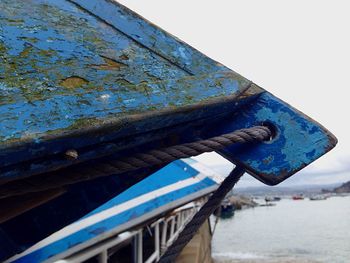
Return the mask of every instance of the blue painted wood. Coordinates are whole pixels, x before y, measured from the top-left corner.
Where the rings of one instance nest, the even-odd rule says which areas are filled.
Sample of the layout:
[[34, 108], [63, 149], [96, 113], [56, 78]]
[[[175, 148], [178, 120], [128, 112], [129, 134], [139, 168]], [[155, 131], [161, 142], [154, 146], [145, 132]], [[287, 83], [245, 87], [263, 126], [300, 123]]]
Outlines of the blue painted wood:
[[[127, 100], [133, 101], [137, 105], [131, 105], [128, 110], [132, 113], [120, 116], [120, 112], [125, 105], [115, 104], [115, 96], [120, 96], [119, 91], [115, 93], [109, 93], [107, 101], [101, 105], [101, 100], [91, 97], [94, 101], [82, 107], [76, 99], [86, 95], [72, 97], [73, 102], [65, 95], [51, 98], [47, 100], [28, 104], [24, 102], [17, 105], [3, 105], [0, 110], [9, 113], [1, 120], [4, 125], [1, 131], [5, 134], [11, 134], [19, 137], [18, 140], [6, 139], [0, 145], [2, 161], [2, 165], [8, 165], [33, 159], [46, 156], [48, 154], [63, 152], [68, 149], [85, 147], [115, 140], [134, 134], [152, 132], [160, 128], [196, 120], [222, 113], [226, 108], [222, 106], [229, 101], [233, 101], [249, 88], [249, 82], [239, 78], [237, 75], [229, 73], [218, 73], [202, 77], [193, 77], [182, 79], [169, 80], [159, 83], [147, 84], [157, 91], [148, 97], [142, 94], [130, 96]], [[84, 116], [83, 119], [74, 120], [80, 124], [74, 125], [74, 121], [65, 128], [55, 130], [46, 123], [55, 122], [52, 118], [66, 122], [66, 118], [62, 115], [68, 112], [73, 116]], [[58, 116], [46, 114], [57, 107], [59, 103], [64, 111]], [[18, 109], [29, 113], [19, 120], [8, 119], [17, 114]], [[22, 133], [28, 133], [33, 126], [39, 132], [31, 134], [26, 137]], [[177, 95], [173, 93], [175, 87], [187, 88]], [[90, 112], [94, 110], [99, 117], [91, 117], [96, 114]], [[22, 123], [31, 123], [29, 127]], [[217, 98], [222, 96], [219, 103]], [[189, 103], [188, 98], [194, 103]], [[143, 110], [142, 114], [136, 113]], [[105, 105], [108, 109], [102, 109]], [[201, 106], [195, 105], [200, 102]], [[33, 113], [36, 117], [33, 120]]]
[[[0, 8], [0, 186], [6, 188], [8, 182], [52, 170], [92, 160], [98, 158], [115, 158], [171, 144], [179, 144], [265, 123], [276, 129], [276, 137], [270, 142], [247, 145], [235, 145], [220, 152], [229, 160], [244, 165], [248, 172], [263, 182], [272, 185], [281, 182], [331, 149], [336, 143], [336, 138], [320, 125], [239, 75], [214, 61], [140, 17], [121, 5], [109, 0], [33, 0], [29, 1], [11, 0], [1, 0]], [[118, 185], [122, 180], [133, 185], [140, 179], [136, 174], [130, 173], [117, 177], [115, 184], [111, 183], [110, 178], [99, 179], [99, 185], [92, 185], [98, 181], [76, 185], [58, 200], [54, 200], [5, 223], [0, 226], [0, 257], [5, 258], [24, 249], [57, 230], [60, 225], [54, 222], [50, 227], [43, 224], [37, 228], [29, 228], [30, 217], [38, 222], [44, 218], [52, 219], [61, 210], [62, 226], [70, 223], [94, 209], [125, 188]], [[59, 241], [46, 250], [34, 253], [35, 260], [43, 259], [66, 250], [69, 242], [75, 246], [79, 242], [85, 242], [97, 236], [101, 227], [107, 232], [115, 228], [126, 218], [130, 219], [129, 211], [125, 210], [123, 216], [118, 215], [103, 222], [96, 228], [73, 234], [72, 239]], [[199, 188], [187, 188], [158, 200], [161, 207], [167, 207], [166, 200], [171, 202], [209, 185], [202, 181]], [[77, 149], [81, 157], [75, 162], [64, 159], [62, 152], [72, 148]], [[148, 182], [147, 187], [155, 187], [160, 183], [166, 183], [169, 177], [160, 174], [156, 182]], [[147, 205], [138, 207], [135, 211], [138, 216], [153, 208]], [[141, 191], [130, 188], [129, 194], [118, 200], [125, 201]], [[95, 190], [115, 185], [115, 189], [106, 190], [103, 195]], [[80, 199], [77, 206], [71, 201]], [[21, 239], [21, 235], [27, 231], [28, 235]], [[144, 171], [144, 176], [148, 175], [151, 171]], [[57, 209], [61, 206], [67, 210]]]
[[[218, 69], [224, 69], [194, 50], [168, 36], [156, 41], [157, 45], [169, 46], [179, 51], [165, 50], [161, 53], [144, 45], [147, 34], [149, 38], [159, 37], [146, 31], [141, 40], [133, 40], [135, 22], [129, 11], [116, 17], [127, 20], [122, 23], [123, 31], [108, 24], [68, 1], [41, 0], [27, 1], [11, 1], [5, 0], [0, 2], [0, 47], [1, 51], [0, 62], [3, 66], [0, 72], [0, 112], [4, 112], [0, 118], [0, 150], [1, 166], [64, 151], [69, 147], [77, 148], [107, 141], [143, 131], [152, 130], [204, 117], [196, 111], [177, 117], [181, 113], [188, 112], [184, 107], [210, 103], [211, 99], [231, 96], [232, 99], [246, 89], [249, 81], [234, 73], [216, 73]], [[195, 68], [195, 62], [202, 67], [205, 63], [208, 70], [188, 72], [179, 61], [177, 65], [170, 57], [164, 56], [164, 52], [180, 56]], [[115, 3], [91, 1], [111, 12], [110, 5], [118, 7]], [[155, 32], [153, 27], [149, 26], [149, 31]], [[143, 122], [147, 118], [147, 130]], [[80, 139], [76, 138], [77, 134], [81, 134]], [[168, 120], [159, 121], [161, 117]], [[195, 72], [197, 77], [191, 77]], [[213, 114], [207, 111], [206, 115]]]
[[195, 75], [228, 70], [226, 67], [215, 61], [214, 61], [187, 44], [171, 35], [127, 8], [110, 0], [91, 1], [87, 0], [73, 0], [71, 1], [82, 7], [120, 31], [129, 36], [136, 41], [151, 50], [175, 64], [182, 68], [188, 72]]
[[126, 175], [122, 176], [112, 176], [74, 185], [66, 189], [66, 192], [60, 196], [44, 204], [30, 210], [14, 218], [0, 224], [0, 263], [5, 258], [21, 252], [25, 249], [31, 246], [67, 225], [72, 223], [122, 192], [143, 179], [151, 172], [149, 171], [141, 174], [130, 176]]
[[[86, 215], [71, 225], [69, 225], [48, 238], [43, 240], [39, 243], [16, 258], [13, 262], [41, 262], [49, 259], [51, 262], [60, 257], [70, 255], [78, 250], [116, 234], [133, 227], [140, 223], [195, 199], [212, 192], [218, 187], [218, 183], [210, 177], [211, 176], [191, 167], [187, 162], [181, 161], [175, 161], [136, 184], [126, 190]], [[128, 204], [126, 209], [117, 209], [124, 204]]]
[[275, 136], [271, 141], [255, 144], [233, 145], [220, 152], [221, 154], [233, 162], [237, 162], [243, 164], [249, 173], [259, 180], [266, 184], [273, 185], [278, 184], [323, 155], [332, 149], [337, 144], [337, 139], [327, 130], [322, 126], [284, 102], [278, 99], [269, 93], [265, 92], [253, 103], [245, 105], [240, 112], [232, 114], [213, 129], [207, 131], [207, 136], [231, 132], [239, 128], [247, 128], [255, 125], [264, 124], [274, 129]]
[[[265, 151], [255, 151], [255, 147], [235, 146], [229, 152], [226, 156], [231, 160], [244, 164], [248, 171], [265, 183], [274, 184], [280, 182], [334, 147], [336, 139], [316, 123], [251, 83], [246, 79], [214, 61], [150, 23], [116, 2], [107, 0], [48, 0], [17, 1], [3, 0], [0, 4], [0, 61], [3, 66], [0, 70], [0, 155], [0, 184], [28, 176], [90, 160], [102, 152], [106, 142], [118, 145], [112, 154], [119, 156], [135, 151], [145, 151], [153, 147], [165, 146], [171, 139], [165, 135], [171, 130], [174, 145], [237, 128], [247, 127], [261, 123], [261, 119], [275, 124], [280, 132], [280, 139], [259, 147]], [[83, 158], [75, 162], [65, 160], [62, 153], [71, 147], [81, 151]], [[307, 153], [300, 147], [298, 131], [303, 135], [308, 149]], [[214, 130], [204, 134], [208, 126], [206, 120]], [[289, 114], [294, 122], [282, 121]], [[316, 132], [308, 131], [308, 126], [315, 127]], [[249, 112], [241, 107], [248, 103]], [[137, 143], [133, 142], [132, 136], [137, 136]], [[231, 123], [231, 116], [235, 116], [235, 123]], [[185, 132], [175, 137], [177, 131]], [[296, 131], [293, 136], [286, 131]], [[219, 129], [220, 125], [231, 128]], [[187, 127], [187, 133], [180, 128]], [[225, 114], [228, 118], [221, 122]]]

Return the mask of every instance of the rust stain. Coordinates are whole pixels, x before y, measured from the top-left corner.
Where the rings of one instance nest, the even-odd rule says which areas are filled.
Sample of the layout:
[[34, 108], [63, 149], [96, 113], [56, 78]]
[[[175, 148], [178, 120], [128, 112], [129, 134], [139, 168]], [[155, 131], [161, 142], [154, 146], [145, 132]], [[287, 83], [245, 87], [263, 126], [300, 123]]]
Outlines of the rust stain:
[[77, 88], [78, 88], [89, 83], [90, 82], [85, 79], [77, 76], [71, 76], [61, 81], [60, 85], [66, 88], [72, 89]]
[[118, 57], [122, 60], [129, 60], [129, 57], [126, 55], [124, 54]]
[[121, 68], [126, 66], [126, 65], [113, 59], [107, 58], [108, 57], [103, 57], [105, 64], [97, 65], [92, 65], [93, 68], [101, 70], [120, 70]]
[[271, 156], [266, 157], [268, 158], [263, 159], [263, 163], [266, 165], [267, 165], [273, 161], [273, 157]]

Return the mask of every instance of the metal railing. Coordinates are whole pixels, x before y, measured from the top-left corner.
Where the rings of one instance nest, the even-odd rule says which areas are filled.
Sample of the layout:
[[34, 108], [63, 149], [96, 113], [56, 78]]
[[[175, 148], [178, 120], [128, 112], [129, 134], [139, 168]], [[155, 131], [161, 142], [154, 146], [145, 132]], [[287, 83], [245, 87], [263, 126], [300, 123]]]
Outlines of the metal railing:
[[[97, 258], [99, 263], [107, 263], [109, 258], [115, 253], [114, 248], [118, 248], [122, 244], [129, 241], [132, 241], [133, 247], [133, 255], [130, 255], [134, 263], [148, 263], [157, 262], [161, 256], [167, 249], [177, 238], [179, 234], [198, 211], [204, 202], [192, 202], [173, 211], [169, 216], [163, 217], [148, 225], [134, 230], [121, 233], [115, 236], [99, 242], [75, 254], [55, 262], [56, 263], [80, 263], [92, 258]], [[144, 260], [144, 234], [147, 230], [151, 234], [154, 244], [154, 252]]]

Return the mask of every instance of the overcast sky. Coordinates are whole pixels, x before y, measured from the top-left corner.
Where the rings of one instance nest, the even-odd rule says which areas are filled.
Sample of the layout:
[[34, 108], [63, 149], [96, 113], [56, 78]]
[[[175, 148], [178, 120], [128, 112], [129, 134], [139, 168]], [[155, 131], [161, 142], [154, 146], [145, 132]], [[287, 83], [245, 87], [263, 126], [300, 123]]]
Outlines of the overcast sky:
[[[295, 0], [291, 1], [271, 0], [257, 1], [243, 0], [178, 0], [174, 1], [156, 0], [120, 0], [120, 2], [207, 55], [246, 77], [318, 121], [333, 132], [340, 142], [334, 150], [286, 181], [283, 185], [316, 183], [321, 184], [336, 183], [350, 180], [350, 144], [349, 125], [350, 103], [349, 99], [350, 53], [350, 1]], [[224, 174], [230, 170], [230, 164], [223, 159], [214, 155], [206, 155], [200, 159]], [[261, 184], [245, 175], [239, 186], [254, 186]]]

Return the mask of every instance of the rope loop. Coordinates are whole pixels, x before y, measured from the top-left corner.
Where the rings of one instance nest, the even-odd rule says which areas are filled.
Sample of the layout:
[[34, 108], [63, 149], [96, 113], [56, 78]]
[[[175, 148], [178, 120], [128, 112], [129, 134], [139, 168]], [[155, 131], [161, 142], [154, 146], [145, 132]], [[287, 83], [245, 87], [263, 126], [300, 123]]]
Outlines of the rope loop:
[[[270, 139], [272, 134], [269, 128], [265, 126], [256, 126], [239, 130], [226, 134], [207, 139], [185, 144], [172, 146], [165, 148], [154, 150], [144, 153], [137, 153], [132, 156], [123, 157], [118, 159], [109, 160], [101, 159], [99, 162], [85, 163], [52, 172], [34, 176], [28, 178], [7, 183], [0, 186], [0, 199], [30, 193], [44, 191], [51, 189], [62, 187], [104, 176], [115, 175], [149, 167], [154, 167], [166, 164], [179, 159], [192, 157], [204, 153], [216, 151], [223, 149], [235, 143], [249, 143], [265, 141]], [[74, 152], [74, 157], [79, 155]]]

